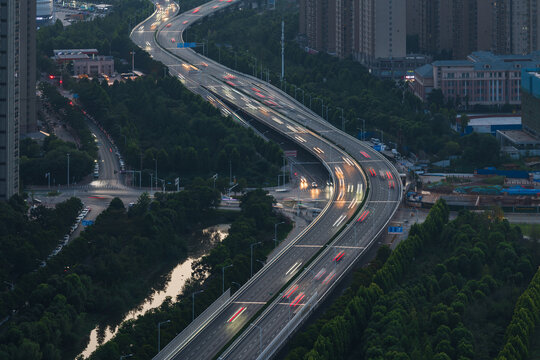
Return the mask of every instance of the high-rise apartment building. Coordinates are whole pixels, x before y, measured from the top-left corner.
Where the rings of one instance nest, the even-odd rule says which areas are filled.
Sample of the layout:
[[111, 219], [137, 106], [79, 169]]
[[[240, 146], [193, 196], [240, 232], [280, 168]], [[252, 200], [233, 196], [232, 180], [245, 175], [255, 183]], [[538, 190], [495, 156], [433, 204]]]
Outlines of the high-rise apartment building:
[[0, 199], [7, 199], [18, 192], [19, 178], [19, 126], [21, 114], [20, 91], [21, 66], [20, 53], [21, 23], [19, 17], [21, 4], [20, 0], [0, 0], [0, 126]]
[[36, 2], [28, 0], [20, 0], [20, 57], [20, 101], [21, 105], [20, 128], [21, 135], [37, 131], [36, 87]]
[[356, 59], [369, 65], [379, 58], [391, 58], [404, 57], [406, 52], [405, 11], [405, 0], [300, 0], [300, 33], [306, 36], [308, 48], [335, 54], [342, 58], [352, 55]]
[[420, 52], [429, 54], [450, 53], [454, 59], [463, 59], [473, 51], [491, 51], [498, 54], [527, 54], [540, 49], [540, 0], [407, 0], [407, 36], [417, 36]]
[[352, 39], [353, 41], [352, 53], [355, 58], [365, 64], [373, 64], [377, 59], [384, 58], [400, 58], [406, 55], [406, 0], [355, 0], [353, 3], [353, 13], [355, 14]]

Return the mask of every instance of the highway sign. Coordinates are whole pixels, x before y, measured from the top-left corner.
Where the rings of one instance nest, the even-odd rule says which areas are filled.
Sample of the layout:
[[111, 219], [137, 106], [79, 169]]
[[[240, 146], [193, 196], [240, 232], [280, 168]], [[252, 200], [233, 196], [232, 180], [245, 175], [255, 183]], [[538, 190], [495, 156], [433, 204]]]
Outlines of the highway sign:
[[403, 233], [403, 227], [401, 226], [389, 226], [388, 229], [388, 234], [399, 234]]
[[382, 150], [382, 146], [380, 145], [375, 145], [374, 144], [373, 149], [380, 152]]
[[185, 43], [177, 43], [177, 48], [193, 48], [197, 46], [196, 43], [192, 42], [187, 42]]
[[286, 157], [295, 157], [296, 159], [297, 155], [297, 150], [287, 150], [283, 152]]
[[92, 220], [82, 220], [82, 225], [85, 226], [93, 225], [94, 223], [94, 221]]

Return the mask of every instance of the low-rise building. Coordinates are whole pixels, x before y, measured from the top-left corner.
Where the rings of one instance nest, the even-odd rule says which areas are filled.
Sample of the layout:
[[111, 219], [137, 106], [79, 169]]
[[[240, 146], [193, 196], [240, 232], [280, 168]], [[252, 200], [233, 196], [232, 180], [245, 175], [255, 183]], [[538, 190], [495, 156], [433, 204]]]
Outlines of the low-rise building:
[[[469, 55], [466, 60], [452, 60], [436, 61], [432, 63], [433, 89], [441, 89], [446, 101], [453, 100], [465, 107], [477, 105], [492, 106], [509, 104], [514, 105], [521, 105], [521, 72], [523, 68], [540, 67], [540, 52], [536, 52], [526, 55], [496, 55], [490, 52], [478, 51]], [[411, 86], [416, 95], [423, 99], [430, 88], [431, 83], [425, 79], [430, 79], [428, 66], [417, 69], [415, 75], [415, 84]]]
[[73, 71], [75, 76], [82, 75], [96, 76], [100, 74], [105, 74], [109, 76], [112, 76], [114, 72], [114, 60], [112, 56], [95, 56], [91, 57], [87, 57], [86, 59], [78, 59], [73, 61]]

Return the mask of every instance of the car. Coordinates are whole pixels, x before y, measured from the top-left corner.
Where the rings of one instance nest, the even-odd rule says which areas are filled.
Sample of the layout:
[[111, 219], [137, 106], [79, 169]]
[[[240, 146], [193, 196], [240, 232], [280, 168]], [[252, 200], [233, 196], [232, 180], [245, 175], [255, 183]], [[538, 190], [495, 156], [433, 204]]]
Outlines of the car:
[[200, 11], [200, 7], [199, 7], [195, 9], [194, 9], [192, 13], [194, 14], [199, 12]]
[[171, 39], [172, 44], [173, 43], [177, 42], [176, 41], [174, 37], [172, 38]]
[[66, 234], [63, 239], [64, 241], [68, 241], [70, 238], [70, 236]]
[[188, 23], [190, 21], [186, 20], [181, 23], [184, 25]]
[[166, 26], [166, 28], [170, 28], [172, 24], [170, 23], [169, 22]]
[[317, 188], [318, 186], [319, 185], [315, 182], [312, 182], [311, 187], [313, 188]]

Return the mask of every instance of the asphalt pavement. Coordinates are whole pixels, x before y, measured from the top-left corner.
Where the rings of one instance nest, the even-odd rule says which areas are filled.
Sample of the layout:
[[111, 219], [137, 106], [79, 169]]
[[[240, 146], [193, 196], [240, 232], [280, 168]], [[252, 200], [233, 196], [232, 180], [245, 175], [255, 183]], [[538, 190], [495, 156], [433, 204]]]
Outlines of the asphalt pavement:
[[[287, 137], [314, 155], [323, 163], [330, 175], [331, 183], [323, 190], [329, 192], [328, 201], [321, 213], [296, 239], [282, 246], [277, 254], [221, 308], [191, 334], [180, 336], [167, 345], [154, 359], [184, 358], [195, 359], [213, 358], [236, 334], [241, 335], [221, 356], [225, 358], [252, 359], [269, 354], [267, 350], [276, 351], [293, 329], [295, 324], [308, 313], [300, 311], [304, 306], [313, 307], [324, 298], [337, 282], [379, 235], [396, 210], [401, 200], [401, 187], [397, 172], [391, 164], [368, 146], [338, 130], [276, 88], [260, 80], [228, 69], [188, 49], [178, 49], [175, 42], [182, 41], [182, 31], [192, 23], [211, 13], [238, 2], [213, 1], [172, 19], [177, 9], [166, 8], [173, 2], [158, 1], [156, 11], [150, 18], [136, 26], [132, 33], [132, 40], [155, 59], [168, 65], [170, 74], [178, 77], [186, 86], [238, 121], [245, 121], [238, 114], [248, 115]], [[243, 332], [243, 326], [249, 323], [253, 324]], [[368, 202], [358, 211], [364, 199]], [[285, 297], [278, 293], [286, 289]], [[255, 316], [265, 306], [264, 313]], [[347, 223], [346, 230], [337, 235]]]

